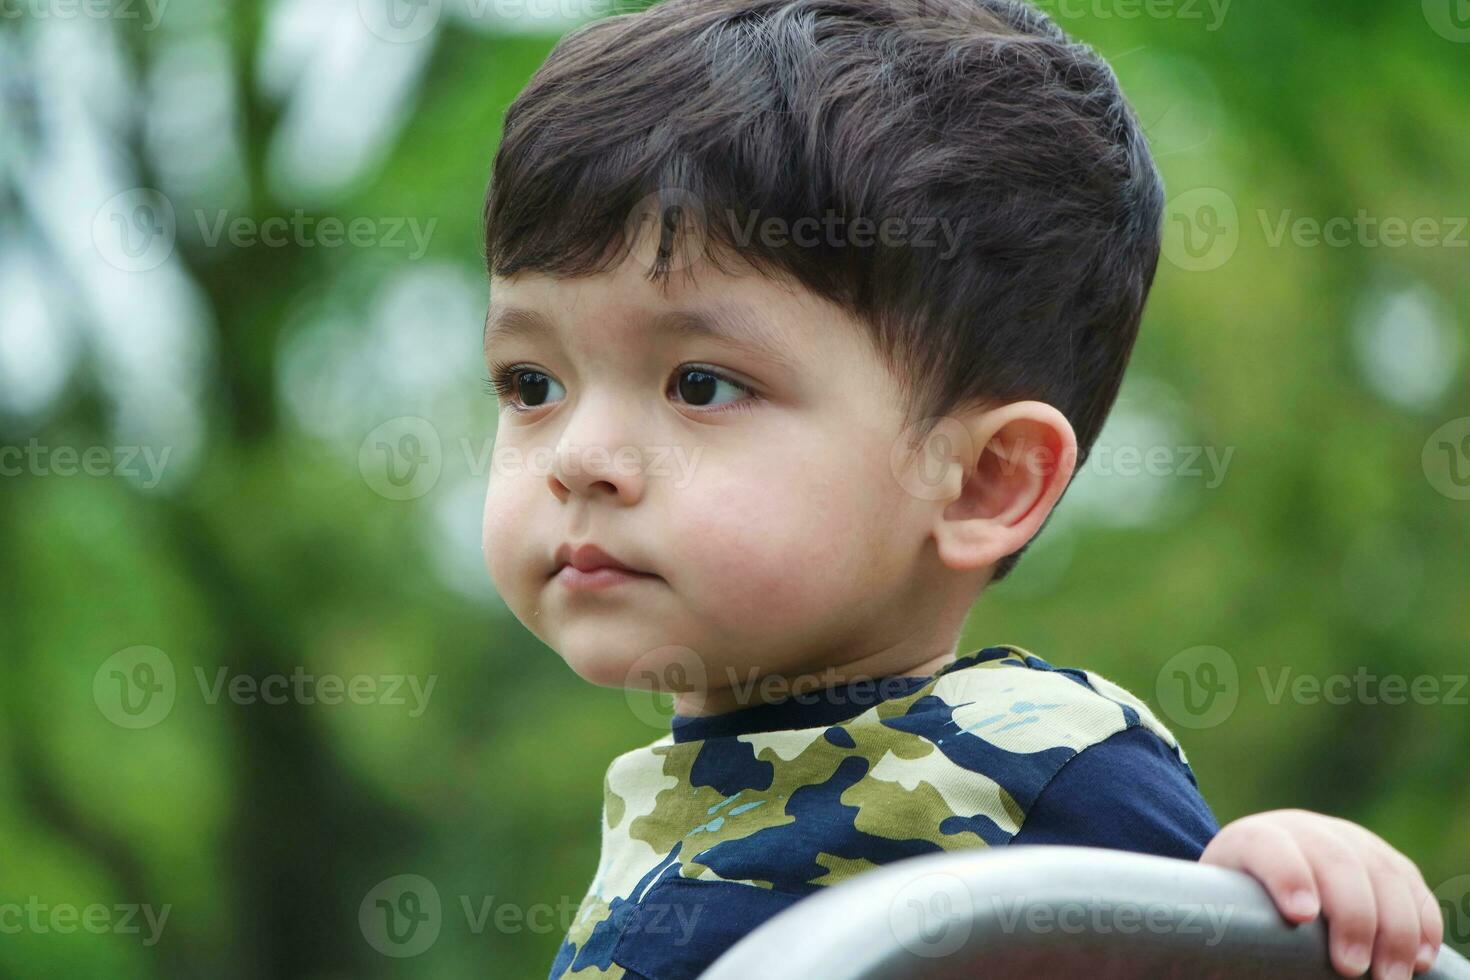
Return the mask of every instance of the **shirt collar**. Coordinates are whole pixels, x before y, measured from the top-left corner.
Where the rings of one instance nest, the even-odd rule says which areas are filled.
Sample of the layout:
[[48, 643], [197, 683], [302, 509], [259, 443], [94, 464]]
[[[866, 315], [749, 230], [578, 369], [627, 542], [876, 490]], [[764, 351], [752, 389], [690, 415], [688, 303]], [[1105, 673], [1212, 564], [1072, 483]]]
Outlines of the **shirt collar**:
[[[994, 659], [991, 649], [956, 659], [931, 676], [895, 676], [865, 679], [842, 685], [795, 694], [782, 700], [759, 704], [724, 713], [704, 716], [672, 715], [671, 726], [673, 741], [677, 743], [774, 731], [806, 729], [836, 724], [853, 719], [880, 702], [910, 695], [945, 674], [983, 659]], [[994, 655], [1004, 655], [1004, 651], [996, 651]]]

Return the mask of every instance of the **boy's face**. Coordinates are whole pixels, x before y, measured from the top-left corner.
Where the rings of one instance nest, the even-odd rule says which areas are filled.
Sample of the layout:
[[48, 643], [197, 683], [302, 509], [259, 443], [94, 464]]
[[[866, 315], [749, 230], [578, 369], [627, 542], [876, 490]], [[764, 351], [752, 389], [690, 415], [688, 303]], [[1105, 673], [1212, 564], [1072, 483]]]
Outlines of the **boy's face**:
[[[890, 461], [904, 431], [898, 387], [857, 322], [809, 292], [748, 271], [732, 277], [703, 262], [659, 288], [645, 280], [643, 264], [631, 258], [614, 271], [573, 280], [529, 274], [493, 279], [486, 361], [507, 368], [484, 520], [484, 549], [494, 584], [517, 617], [589, 682], [648, 688], [649, 675], [713, 691], [760, 677], [853, 663], [911, 643], [934, 626], [932, 550], [925, 547], [934, 506], [902, 488]], [[559, 548], [590, 543], [644, 575], [619, 579], [560, 570]]]

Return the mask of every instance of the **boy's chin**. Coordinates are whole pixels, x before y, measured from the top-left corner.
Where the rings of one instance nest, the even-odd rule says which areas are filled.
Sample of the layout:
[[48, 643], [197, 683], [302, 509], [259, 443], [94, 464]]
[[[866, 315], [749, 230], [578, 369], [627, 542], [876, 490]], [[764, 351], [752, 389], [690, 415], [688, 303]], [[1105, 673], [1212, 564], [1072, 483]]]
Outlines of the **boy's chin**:
[[631, 668], [631, 659], [620, 656], [612, 655], [605, 651], [574, 651], [558, 650], [565, 661], [580, 678], [592, 684], [607, 687], [626, 687]]
[[689, 646], [642, 635], [624, 634], [603, 624], [598, 630], [568, 630], [550, 644], [578, 676], [593, 684], [606, 687], [638, 689], [685, 690], [704, 688], [709, 672], [705, 659]]

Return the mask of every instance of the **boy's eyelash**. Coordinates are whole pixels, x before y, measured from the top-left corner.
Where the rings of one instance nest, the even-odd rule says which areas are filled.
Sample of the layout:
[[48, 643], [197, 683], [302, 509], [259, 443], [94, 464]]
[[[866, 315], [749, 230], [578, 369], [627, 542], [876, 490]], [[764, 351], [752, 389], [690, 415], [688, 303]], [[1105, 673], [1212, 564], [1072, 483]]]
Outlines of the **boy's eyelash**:
[[490, 366], [490, 376], [482, 380], [487, 392], [504, 398], [513, 394], [513, 377], [521, 368], [517, 365], [506, 364], [502, 362], [493, 362]]
[[487, 393], [498, 399], [503, 407], [513, 412], [526, 412], [532, 410], [517, 405], [514, 399], [515, 391], [514, 378], [518, 374], [531, 369], [524, 365], [495, 361], [490, 364], [490, 376], [481, 381]]
[[[704, 412], [711, 413], [734, 410], [752, 411], [752, 403], [763, 397], [753, 387], [730, 376], [724, 372], [707, 365], [692, 363], [681, 365], [677, 368], [666, 391], [672, 390], [681, 375], [692, 371], [710, 375], [737, 387], [749, 397], [716, 407], [690, 406]], [[514, 403], [515, 377], [522, 372], [536, 370], [525, 365], [500, 362], [491, 362], [489, 376], [481, 381], [487, 393], [498, 398], [507, 408], [517, 412], [531, 411]]]

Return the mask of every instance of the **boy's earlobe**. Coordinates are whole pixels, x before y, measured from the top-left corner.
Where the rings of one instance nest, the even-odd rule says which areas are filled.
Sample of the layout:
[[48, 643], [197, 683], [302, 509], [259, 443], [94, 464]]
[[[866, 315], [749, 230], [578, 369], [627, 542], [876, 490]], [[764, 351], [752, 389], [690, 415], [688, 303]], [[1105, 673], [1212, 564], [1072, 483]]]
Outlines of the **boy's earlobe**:
[[1069, 422], [1054, 406], [1030, 400], [957, 416], [970, 438], [950, 441], [964, 481], [944, 499], [937, 501], [933, 534], [941, 560], [956, 571], [973, 571], [988, 567], [1022, 548], [1039, 530], [1070, 481], [1076, 465], [1077, 439]]

